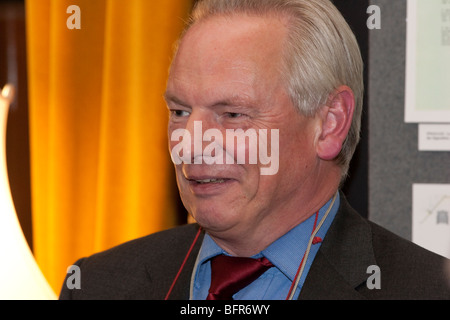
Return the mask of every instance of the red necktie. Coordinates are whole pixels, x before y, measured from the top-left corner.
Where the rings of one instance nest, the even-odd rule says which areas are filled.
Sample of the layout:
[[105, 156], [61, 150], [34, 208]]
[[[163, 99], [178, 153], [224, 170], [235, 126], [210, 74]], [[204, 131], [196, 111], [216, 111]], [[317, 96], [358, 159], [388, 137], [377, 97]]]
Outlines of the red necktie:
[[232, 295], [248, 285], [255, 280], [268, 269], [273, 266], [270, 261], [264, 257], [257, 259], [241, 257], [233, 257], [222, 255], [214, 257], [211, 261], [211, 270], [212, 274], [211, 279], [211, 284], [207, 298], [207, 300], [232, 300]]

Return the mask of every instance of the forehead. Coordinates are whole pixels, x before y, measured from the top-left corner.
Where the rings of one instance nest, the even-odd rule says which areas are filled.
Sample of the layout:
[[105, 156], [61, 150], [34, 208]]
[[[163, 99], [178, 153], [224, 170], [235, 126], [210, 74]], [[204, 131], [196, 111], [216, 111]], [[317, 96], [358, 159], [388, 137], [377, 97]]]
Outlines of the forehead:
[[279, 77], [282, 61], [283, 46], [287, 33], [287, 29], [280, 18], [273, 16], [262, 17], [238, 14], [230, 16], [214, 16], [196, 23], [188, 30], [181, 42], [171, 68], [168, 85], [168, 89], [175, 89], [173, 85], [180, 84], [193, 85], [202, 82], [202, 86], [213, 86], [218, 81], [227, 79], [231, 83], [253, 84], [257, 81]]
[[273, 16], [260, 16], [239, 14], [235, 14], [230, 16], [215, 16], [207, 18], [196, 23], [189, 29], [181, 43], [178, 56], [195, 54], [198, 61], [218, 62], [222, 61], [239, 63], [248, 60], [260, 60], [265, 59], [269, 56], [274, 57], [280, 53], [283, 46], [283, 42], [287, 30], [280, 18]]

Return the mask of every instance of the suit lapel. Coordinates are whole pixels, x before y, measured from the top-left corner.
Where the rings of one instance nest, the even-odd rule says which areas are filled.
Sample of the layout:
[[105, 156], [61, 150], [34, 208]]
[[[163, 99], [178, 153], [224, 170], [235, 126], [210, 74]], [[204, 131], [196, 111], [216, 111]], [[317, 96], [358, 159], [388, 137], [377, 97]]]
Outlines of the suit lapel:
[[376, 264], [372, 246], [371, 233], [370, 227], [367, 221], [351, 208], [343, 194], [341, 192], [341, 204], [337, 214], [318, 252], [312, 265], [300, 294], [299, 299], [361, 299], [365, 298], [357, 292], [357, 287], [365, 284], [369, 275], [367, 271], [368, 266]]
[[315, 268], [312, 267], [308, 274], [306, 281], [300, 293], [299, 300], [356, 300], [363, 299], [363, 296], [358, 293], [346, 280], [326, 258], [319, 250], [314, 260]]
[[[158, 257], [153, 253], [149, 253], [147, 261], [145, 261], [145, 267], [149, 281], [145, 285], [146, 293], [137, 292], [129, 299], [163, 300], [165, 299], [186, 257], [199, 229], [198, 224], [190, 224], [176, 229], [168, 236], [163, 239], [164, 246], [167, 242], [171, 243], [167, 250], [159, 252], [162, 256]], [[190, 280], [193, 268], [204, 237], [204, 231], [201, 232], [194, 245], [192, 250], [173, 287], [168, 299], [173, 300], [189, 300]], [[161, 263], [155, 263], [156, 260]]]
[[[202, 231], [191, 253], [188, 258], [184, 267], [180, 274], [178, 279], [174, 286], [172, 291], [169, 297], [170, 300], [189, 300], [190, 286], [191, 282], [191, 278], [194, 267], [204, 236], [204, 231]], [[181, 267], [182, 262], [181, 260], [180, 265]], [[185, 257], [183, 254], [183, 260]]]

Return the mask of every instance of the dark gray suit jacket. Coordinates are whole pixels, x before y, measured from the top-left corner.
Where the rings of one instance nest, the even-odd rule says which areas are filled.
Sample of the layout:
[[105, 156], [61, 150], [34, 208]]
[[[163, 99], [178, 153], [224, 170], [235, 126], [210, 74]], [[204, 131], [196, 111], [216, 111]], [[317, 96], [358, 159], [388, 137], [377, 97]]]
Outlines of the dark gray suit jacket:
[[[447, 260], [399, 237], [362, 217], [352, 209], [341, 193], [341, 204], [337, 214], [316, 256], [300, 294], [299, 299], [450, 299], [450, 288], [444, 272], [444, 264]], [[199, 227], [195, 223], [161, 232], [131, 241], [111, 249], [77, 261], [81, 271], [81, 289], [68, 289], [65, 281], [59, 299], [164, 299], [186, 255]], [[169, 298], [181, 300], [189, 298], [190, 279], [197, 254], [200, 249], [203, 233], [196, 244]], [[366, 273], [370, 265], [377, 265], [380, 270], [380, 289], [369, 289], [366, 282], [373, 273]]]

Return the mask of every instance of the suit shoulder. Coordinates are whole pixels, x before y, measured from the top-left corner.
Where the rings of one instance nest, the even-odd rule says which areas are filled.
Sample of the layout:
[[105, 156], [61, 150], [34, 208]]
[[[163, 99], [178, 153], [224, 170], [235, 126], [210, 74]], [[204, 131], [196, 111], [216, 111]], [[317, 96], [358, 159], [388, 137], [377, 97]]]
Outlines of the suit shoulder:
[[143, 257], [148, 258], [148, 255], [152, 256], [161, 252], [166, 256], [169, 252], [178, 253], [177, 249], [181, 249], [189, 245], [189, 239], [194, 237], [198, 230], [198, 226], [194, 224], [189, 224], [154, 233], [143, 237], [132, 240], [96, 254], [92, 255], [89, 259], [113, 259], [117, 257], [121, 259], [125, 257]]
[[[415, 299], [450, 299], [450, 290], [447, 277], [445, 273], [445, 267], [448, 259], [426, 249], [389, 231], [373, 222], [369, 222], [372, 230], [372, 238], [375, 257], [380, 269], [382, 282], [385, 288], [390, 290], [379, 290], [384, 292], [388, 291], [392, 293], [392, 298], [396, 298], [396, 294], [401, 292], [402, 294]], [[407, 292], [403, 292], [403, 288], [408, 288]]]
[[397, 257], [397, 259], [402, 260], [406, 259], [406, 261], [413, 260], [417, 262], [424, 260], [432, 262], [433, 261], [438, 261], [443, 262], [447, 259], [443, 257], [399, 236], [392, 232], [374, 223], [369, 221], [372, 231], [372, 238], [374, 245], [377, 249], [377, 255], [379, 256], [386, 257], [391, 259]]
[[156, 295], [161, 290], [155, 282], [151, 275], [170, 275], [176, 271], [194, 239], [199, 228], [195, 223], [159, 232], [127, 242], [109, 249], [76, 261], [81, 271], [81, 290], [68, 290], [64, 284], [59, 298], [63, 299], [139, 299], [155, 293]]

